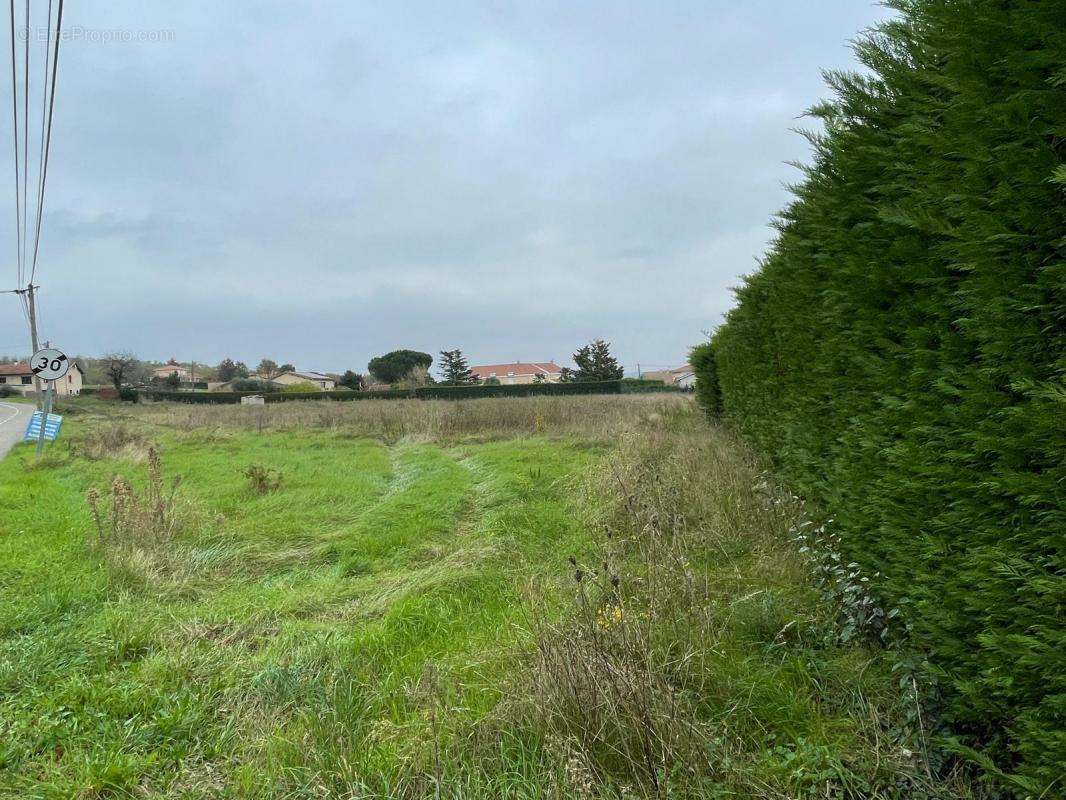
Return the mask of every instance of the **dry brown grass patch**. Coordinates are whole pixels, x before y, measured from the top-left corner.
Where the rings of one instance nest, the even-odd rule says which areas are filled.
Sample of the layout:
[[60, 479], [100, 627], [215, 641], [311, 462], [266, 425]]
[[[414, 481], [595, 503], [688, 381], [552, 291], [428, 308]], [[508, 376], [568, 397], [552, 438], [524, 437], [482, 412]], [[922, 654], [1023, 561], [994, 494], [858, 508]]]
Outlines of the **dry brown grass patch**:
[[181, 492], [181, 475], [166, 481], [160, 457], [154, 447], [147, 447], [147, 477], [140, 487], [122, 475], [114, 475], [106, 494], [93, 487], [86, 494], [95, 531], [92, 545], [116, 571], [147, 587], [172, 589], [188, 582], [195, 572], [187, 555], [174, 546], [175, 540], [184, 535], [201, 532], [220, 522], [217, 518], [213, 520]]
[[147, 460], [151, 443], [146, 435], [125, 422], [115, 422], [97, 426], [72, 440], [70, 444], [71, 455], [93, 460], [99, 460], [111, 458], [125, 459], [138, 464]]
[[229, 430], [266, 432], [308, 429], [328, 430], [341, 436], [375, 438], [394, 443], [401, 440], [422, 441], [488, 440], [518, 436], [574, 436], [607, 441], [632, 428], [661, 428], [672, 414], [691, 405], [691, 397], [673, 394], [506, 398], [491, 398], [463, 401], [425, 400], [370, 400], [345, 402], [295, 401], [254, 407], [234, 405], [185, 405], [173, 403], [149, 403], [137, 408], [145, 420], [187, 432], [201, 431], [208, 435], [218, 436]]

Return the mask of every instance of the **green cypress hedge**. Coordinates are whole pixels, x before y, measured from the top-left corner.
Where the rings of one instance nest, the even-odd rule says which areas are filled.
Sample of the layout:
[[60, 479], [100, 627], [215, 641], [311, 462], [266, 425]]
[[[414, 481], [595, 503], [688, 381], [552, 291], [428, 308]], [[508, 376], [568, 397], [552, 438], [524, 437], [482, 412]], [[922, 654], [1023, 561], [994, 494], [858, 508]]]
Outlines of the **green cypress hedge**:
[[696, 394], [696, 400], [706, 413], [713, 418], [718, 417], [722, 410], [722, 402], [714, 351], [714, 346], [712, 342], [705, 342], [692, 348], [689, 359], [697, 378], [695, 390]]
[[1066, 2], [1027, 0], [895, 0], [900, 16], [861, 38], [856, 49], [869, 75], [829, 74], [836, 97], [812, 110], [825, 124], [824, 134], [810, 136], [815, 157], [778, 223], [779, 237], [759, 270], [737, 292], [739, 303], [712, 340], [724, 412], [759, 448], [775, 457], [783, 473], [831, 514], [853, 558], [881, 577], [881, 593], [906, 610], [915, 643], [927, 652], [942, 693], [942, 718], [957, 731], [956, 751], [983, 763], [1022, 796], [1063, 796], [1066, 753], [1066, 164]]
[[422, 399], [452, 399], [456, 400], [492, 397], [510, 397], [580, 395], [593, 394], [618, 394], [621, 390], [620, 381], [607, 381], [589, 382], [524, 384], [520, 385], [430, 386], [415, 389], [415, 396]]
[[682, 392], [686, 390], [676, 385], [665, 384], [661, 381], [655, 380], [628, 378], [624, 378], [620, 380], [621, 385], [620, 390], [622, 394], [647, 393], [661, 393]]

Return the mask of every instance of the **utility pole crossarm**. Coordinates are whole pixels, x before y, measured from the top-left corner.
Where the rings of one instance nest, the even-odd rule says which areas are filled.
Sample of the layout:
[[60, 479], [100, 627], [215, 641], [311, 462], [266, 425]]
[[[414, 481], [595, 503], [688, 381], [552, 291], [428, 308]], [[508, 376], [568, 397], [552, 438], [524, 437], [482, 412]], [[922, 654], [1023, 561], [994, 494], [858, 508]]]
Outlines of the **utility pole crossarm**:
[[[31, 355], [39, 350], [39, 343], [37, 327], [36, 304], [36, 290], [41, 288], [31, 282], [23, 289], [6, 290], [0, 293], [9, 293], [27, 297], [28, 315], [31, 339]], [[43, 410], [43, 396], [40, 379], [34, 374], [34, 386], [39, 409]]]

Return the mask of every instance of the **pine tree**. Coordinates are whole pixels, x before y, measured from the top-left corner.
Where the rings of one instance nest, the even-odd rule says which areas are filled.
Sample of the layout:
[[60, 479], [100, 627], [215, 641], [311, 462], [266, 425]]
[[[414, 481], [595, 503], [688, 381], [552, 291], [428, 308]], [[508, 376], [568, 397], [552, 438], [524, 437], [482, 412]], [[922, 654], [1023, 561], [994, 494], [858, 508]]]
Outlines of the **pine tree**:
[[623, 368], [619, 366], [616, 359], [611, 355], [609, 343], [601, 339], [596, 339], [573, 354], [574, 361], [578, 368], [573, 375], [573, 380], [582, 381], [603, 381], [620, 380], [624, 374]]
[[391, 384], [399, 382], [409, 375], [413, 370], [420, 369], [424, 371], [428, 370], [434, 360], [430, 354], [406, 349], [401, 349], [373, 358], [368, 364], [368, 370], [375, 379], [382, 382]]
[[466, 359], [459, 348], [451, 351], [440, 351], [440, 369], [442, 377], [442, 384], [452, 386], [469, 385], [477, 383], [477, 379], [470, 370]]

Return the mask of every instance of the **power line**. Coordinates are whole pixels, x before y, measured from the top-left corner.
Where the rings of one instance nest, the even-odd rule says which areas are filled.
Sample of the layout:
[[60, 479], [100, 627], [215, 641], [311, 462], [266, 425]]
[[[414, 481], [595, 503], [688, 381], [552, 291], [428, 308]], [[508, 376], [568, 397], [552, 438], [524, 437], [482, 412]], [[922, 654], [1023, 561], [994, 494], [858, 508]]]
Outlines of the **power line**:
[[37, 205], [38, 211], [35, 222], [35, 251], [39, 240], [40, 212], [43, 186], [42, 182], [43, 176], [46, 118], [48, 103], [49, 70], [50, 66], [49, 58], [51, 46], [51, 30], [52, 4], [53, 0], [49, 0], [47, 11], [45, 30], [47, 34], [44, 62], [44, 70], [41, 115], [41, 135], [39, 141], [39, 148], [37, 194]]
[[21, 286], [23, 277], [21, 233], [22, 227], [20, 191], [20, 161], [18, 135], [18, 113], [16, 63], [15, 14], [15, 7], [14, 0], [10, 0], [11, 71], [14, 150], [15, 162], [16, 216], [17, 252], [17, 272], [18, 278], [17, 285]]
[[28, 133], [29, 105], [29, 50], [30, 28], [30, 0], [25, 0], [24, 35], [23, 127], [22, 216], [22, 252], [21, 256], [23, 273], [25, 273], [26, 263], [28, 212], [28, 148], [29, 144]]
[[[47, 77], [48, 73], [47, 58], [48, 52], [47, 45], [45, 57], [46, 67], [45, 90], [48, 101], [47, 123], [45, 125], [42, 102], [42, 123], [43, 155], [40, 167], [40, 180], [35, 227], [35, 239], [30, 279], [31, 284], [35, 276], [38, 256], [44, 197], [47, 175], [55, 97], [64, 0], [59, 0], [58, 4], [54, 42], [52, 49], [51, 85], [49, 90]], [[51, 0], [49, 0], [49, 26], [51, 22]]]
[[28, 302], [26, 298], [25, 293], [21, 293], [17, 296], [19, 297], [20, 305], [23, 315], [28, 325], [31, 324], [31, 321], [28, 308]]
[[[15, 164], [16, 213], [16, 256], [18, 287], [14, 292], [19, 298], [21, 307], [29, 325], [33, 350], [38, 349], [36, 290], [40, 288], [34, 284], [39, 251], [49, 159], [61, 36], [64, 0], [58, 0], [54, 37], [51, 32], [53, 0], [49, 0], [44, 30], [48, 33], [43, 60], [44, 68], [42, 91], [41, 124], [37, 182], [37, 194], [33, 233], [34, 244], [28, 282], [23, 283], [26, 278], [29, 250], [29, 209], [28, 205], [30, 57], [31, 21], [30, 0], [25, 0], [22, 97], [21, 148], [19, 142], [20, 128], [16, 45], [15, 0], [9, 0], [9, 23], [11, 42], [12, 115]], [[46, 406], [50, 401], [42, 396], [39, 380], [34, 379], [39, 401], [43, 400]]]

